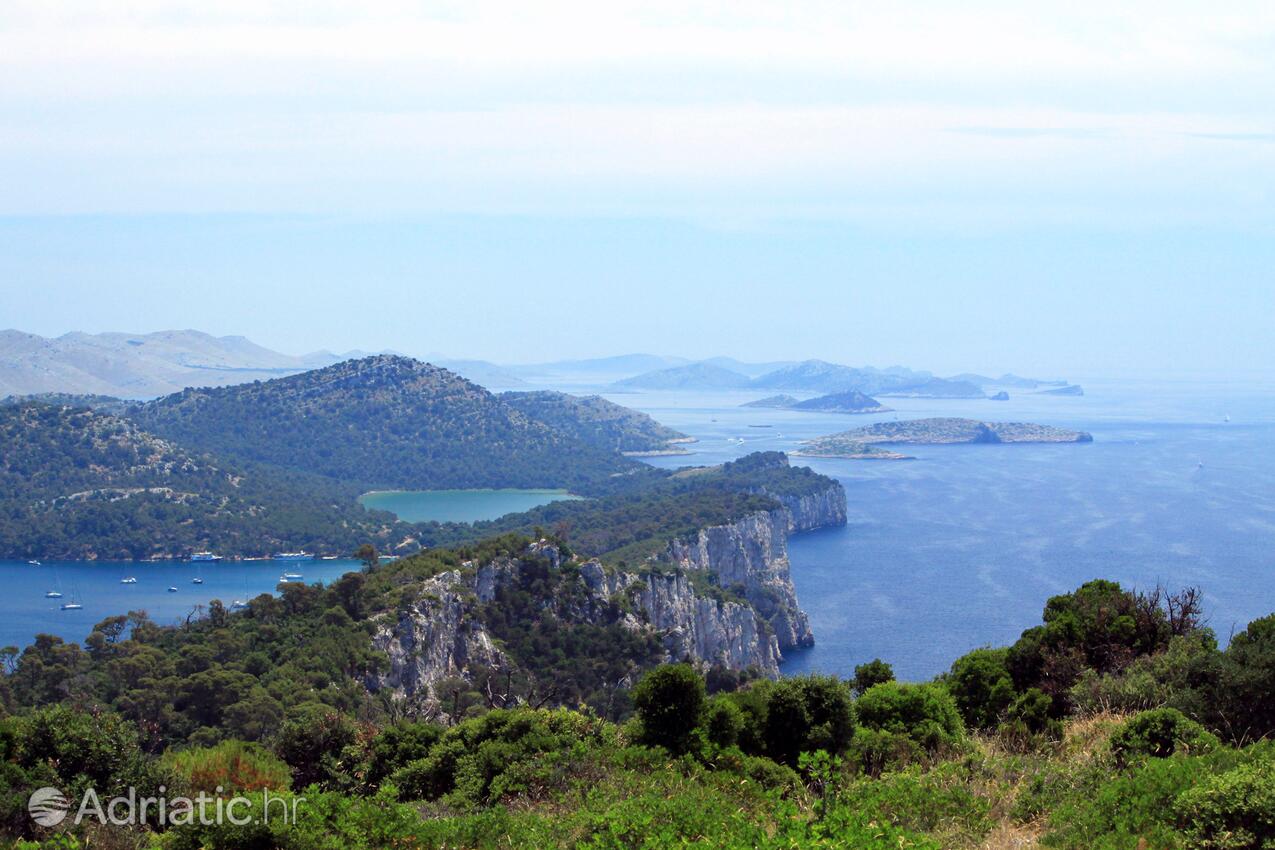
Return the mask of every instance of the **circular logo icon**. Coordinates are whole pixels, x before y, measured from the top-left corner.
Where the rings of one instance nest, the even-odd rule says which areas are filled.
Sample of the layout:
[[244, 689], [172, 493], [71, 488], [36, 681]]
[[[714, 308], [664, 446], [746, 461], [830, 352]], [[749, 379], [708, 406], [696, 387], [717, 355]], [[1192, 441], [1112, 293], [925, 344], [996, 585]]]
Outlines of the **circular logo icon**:
[[49, 787], [43, 787], [35, 791], [30, 797], [28, 803], [28, 810], [31, 817], [38, 825], [46, 827], [55, 827], [65, 819], [71, 803], [62, 792], [55, 788]]

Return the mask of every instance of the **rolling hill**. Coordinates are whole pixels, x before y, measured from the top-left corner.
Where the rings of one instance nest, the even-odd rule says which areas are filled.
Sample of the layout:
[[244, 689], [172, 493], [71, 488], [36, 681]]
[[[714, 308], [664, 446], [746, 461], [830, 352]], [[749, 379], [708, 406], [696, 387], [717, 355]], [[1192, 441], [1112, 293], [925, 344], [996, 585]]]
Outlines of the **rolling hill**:
[[532, 419], [578, 439], [600, 450], [623, 452], [655, 452], [669, 450], [672, 444], [693, 441], [687, 435], [664, 426], [646, 414], [611, 402], [599, 396], [577, 396], [555, 391], [507, 392], [500, 395], [500, 400]]
[[527, 416], [484, 389], [444, 369], [400, 356], [380, 355], [270, 381], [219, 388], [190, 389], [140, 405], [128, 415], [144, 429], [197, 450], [225, 458], [301, 472], [368, 489], [432, 489], [502, 487], [562, 487], [586, 494], [603, 485], [607, 477], [635, 469], [636, 463]]
[[410, 527], [395, 524], [389, 515], [367, 512], [354, 502], [357, 491], [326, 479], [224, 461], [192, 451], [147, 432], [119, 416], [66, 406], [31, 403], [0, 406], [0, 557], [69, 559], [177, 557], [208, 548], [229, 555], [256, 555], [287, 548], [348, 554], [362, 542], [371, 542], [391, 550], [408, 539]]

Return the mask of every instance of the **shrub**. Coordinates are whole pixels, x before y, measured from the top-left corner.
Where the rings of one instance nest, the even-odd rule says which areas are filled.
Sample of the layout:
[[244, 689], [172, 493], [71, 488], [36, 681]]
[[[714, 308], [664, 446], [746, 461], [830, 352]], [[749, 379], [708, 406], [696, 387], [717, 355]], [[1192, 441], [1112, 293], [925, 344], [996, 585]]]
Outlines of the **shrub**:
[[744, 717], [738, 706], [730, 698], [716, 697], [709, 702], [704, 718], [704, 726], [705, 734], [709, 742], [719, 747], [730, 747], [736, 744], [744, 724]]
[[447, 729], [424, 757], [410, 762], [391, 776], [402, 800], [435, 799], [445, 796], [461, 809], [490, 802], [511, 794], [563, 785], [571, 776], [571, 763], [583, 757], [588, 746], [602, 742], [605, 728], [598, 720], [570, 711], [523, 709], [495, 710]]
[[874, 685], [894, 680], [895, 676], [891, 665], [878, 658], [855, 667], [852, 685], [855, 695], [860, 696]]
[[1230, 771], [1209, 778], [1197, 787], [1186, 790], [1178, 798], [1174, 808], [1180, 825], [1186, 833], [1188, 847], [1200, 850], [1266, 850], [1275, 846], [1275, 762], [1265, 761], [1240, 766]]
[[211, 748], [194, 748], [166, 753], [161, 763], [190, 791], [214, 792], [219, 788], [229, 792], [246, 792], [264, 790], [286, 790], [290, 787], [291, 775], [288, 765], [258, 744], [229, 739]]
[[706, 698], [704, 681], [689, 664], [675, 664], [657, 667], [646, 674], [634, 689], [633, 696], [634, 704], [642, 724], [642, 742], [652, 745], [662, 746], [674, 753], [684, 753], [689, 749], [693, 730], [699, 725]]
[[367, 744], [363, 757], [363, 781], [372, 790], [396, 771], [413, 761], [426, 757], [431, 747], [437, 742], [443, 733], [443, 728], [434, 724], [418, 722], [404, 722], [385, 727]]
[[317, 783], [330, 788], [341, 782], [340, 759], [345, 748], [354, 742], [357, 732], [352, 720], [337, 710], [327, 706], [311, 703], [302, 706], [284, 723], [277, 736], [274, 746], [275, 752], [292, 768], [296, 787], [301, 788]]
[[944, 687], [934, 684], [910, 684], [890, 682], [873, 686], [855, 703], [860, 724], [870, 729], [905, 736], [931, 755], [957, 744], [963, 737], [963, 725], [954, 700]]
[[933, 771], [923, 772], [915, 768], [886, 775], [879, 779], [860, 779], [851, 783], [840, 792], [839, 799], [842, 804], [878, 821], [883, 821], [914, 832], [937, 833], [948, 839], [945, 844], [974, 844], [991, 829], [990, 802], [970, 790], [964, 777], [956, 775], [959, 766], [949, 764]]
[[[1145, 759], [1125, 771], [1104, 776], [1099, 764], [1087, 774], [1089, 781], [1079, 783], [1054, 806], [1049, 818], [1049, 832], [1041, 839], [1044, 845], [1069, 850], [1125, 850], [1142, 845], [1152, 848], [1182, 847], [1181, 823], [1185, 823], [1193, 805], [1189, 799], [1178, 805], [1179, 797], [1195, 787], [1213, 787], [1210, 778], [1249, 764], [1270, 764], [1275, 748], [1260, 744], [1241, 750], [1221, 747], [1206, 755]], [[1217, 844], [1200, 847], [1225, 847], [1229, 845]]]
[[1178, 752], [1199, 754], [1213, 749], [1219, 742], [1201, 726], [1173, 708], [1162, 708], [1143, 712], [1128, 720], [1111, 738], [1111, 748], [1119, 765], [1126, 765], [1140, 757], [1166, 758]]
[[900, 768], [921, 761], [925, 756], [925, 750], [907, 734], [884, 731], [861, 726], [855, 730], [849, 751], [850, 761], [869, 776], [878, 776], [888, 770]]
[[1234, 636], [1224, 655], [1217, 699], [1222, 717], [1219, 725], [1226, 729], [1231, 737], [1240, 742], [1275, 735], [1275, 701], [1270, 696], [1275, 693], [1275, 614], [1250, 622], [1244, 631]]
[[1188, 715], [1199, 719], [1207, 716], [1223, 658], [1212, 631], [1202, 629], [1190, 634], [1174, 637], [1163, 652], [1137, 658], [1125, 669], [1115, 673], [1099, 674], [1091, 670], [1085, 672], [1069, 693], [1072, 702], [1081, 713], [1095, 713], [1100, 711], [1135, 712], [1167, 705], [1178, 708]]
[[834, 676], [811, 675], [784, 679], [767, 690], [762, 736], [765, 754], [776, 761], [795, 767], [800, 753], [824, 750], [833, 755], [844, 753], [849, 746], [854, 732], [854, 710], [849, 688]]
[[951, 670], [944, 680], [967, 726], [977, 729], [993, 729], [999, 724], [1015, 698], [1015, 688], [1007, 667], [1008, 648], [996, 649], [977, 649], [963, 656], [953, 663]]
[[1030, 688], [1015, 699], [1006, 712], [1006, 720], [998, 730], [1001, 739], [1012, 749], [1027, 751], [1049, 742], [1061, 740], [1063, 736], [1063, 723], [1051, 715], [1053, 702], [1049, 696], [1037, 688]]
[[56, 775], [57, 785], [74, 800], [91, 786], [103, 798], [126, 792], [129, 787], [135, 787], [139, 795], [154, 794], [157, 786], [163, 781], [154, 764], [141, 752], [135, 727], [115, 714], [82, 712], [60, 704], [34, 711], [18, 721], [14, 745], [16, 761], [22, 768], [50, 770]]

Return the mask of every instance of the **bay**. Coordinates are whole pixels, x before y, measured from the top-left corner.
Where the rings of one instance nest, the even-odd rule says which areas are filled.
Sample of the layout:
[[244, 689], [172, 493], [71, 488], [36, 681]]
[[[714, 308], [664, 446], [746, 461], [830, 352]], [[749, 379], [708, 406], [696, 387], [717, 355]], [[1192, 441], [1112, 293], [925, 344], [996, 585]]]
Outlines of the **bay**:
[[[166, 625], [179, 623], [213, 599], [220, 599], [228, 608], [234, 600], [249, 600], [263, 593], [275, 592], [284, 572], [303, 574], [305, 582], [327, 583], [363, 566], [359, 561], [347, 559], [301, 561], [230, 561], [195, 563], [175, 561], [149, 562], [119, 561], [47, 561], [38, 566], [18, 561], [0, 561], [0, 587], [4, 589], [3, 615], [0, 619], [0, 646], [27, 646], [38, 633], [52, 634], [69, 641], [81, 642], [102, 619], [136, 610], [145, 611], [155, 622]], [[61, 604], [74, 601], [83, 605], [82, 610], [61, 611]], [[44, 598], [50, 589], [64, 594], [61, 599]], [[122, 578], [135, 577], [137, 584], [121, 584]], [[191, 583], [197, 577], [204, 579], [202, 584]], [[176, 592], [167, 592], [170, 586], [178, 588]]]

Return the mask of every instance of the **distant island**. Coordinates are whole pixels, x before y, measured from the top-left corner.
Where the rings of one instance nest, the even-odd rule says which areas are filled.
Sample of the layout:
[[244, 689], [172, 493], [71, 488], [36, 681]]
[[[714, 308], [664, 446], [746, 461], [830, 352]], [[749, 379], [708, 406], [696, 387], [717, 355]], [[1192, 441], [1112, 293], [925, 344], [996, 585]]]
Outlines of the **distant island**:
[[770, 396], [741, 404], [740, 407], [778, 409], [788, 409], [800, 403], [800, 400], [793, 396], [784, 394]]
[[858, 414], [890, 412], [892, 408], [887, 407], [874, 398], [858, 391], [851, 390], [821, 396], [803, 401], [789, 395], [777, 395], [746, 403], [740, 406], [776, 409], [788, 409], [806, 411]]
[[886, 397], [893, 397], [946, 399], [974, 399], [985, 398], [986, 394], [980, 385], [968, 381], [937, 378], [932, 378], [919, 384], [890, 390], [879, 394]]
[[1066, 385], [1060, 387], [1038, 391], [1037, 394], [1044, 394], [1060, 396], [1084, 396], [1083, 388], [1079, 385]]
[[911, 456], [853, 439], [841, 439], [843, 435], [838, 434], [806, 441], [803, 448], [789, 453], [792, 457], [821, 457], [862, 460], [913, 460]]
[[845, 457], [859, 458], [872, 456], [862, 450], [877, 444], [924, 444], [1069, 443], [1091, 442], [1093, 438], [1089, 433], [1030, 423], [999, 423], [960, 418], [943, 417], [878, 423], [806, 441], [800, 454], [804, 456]]

